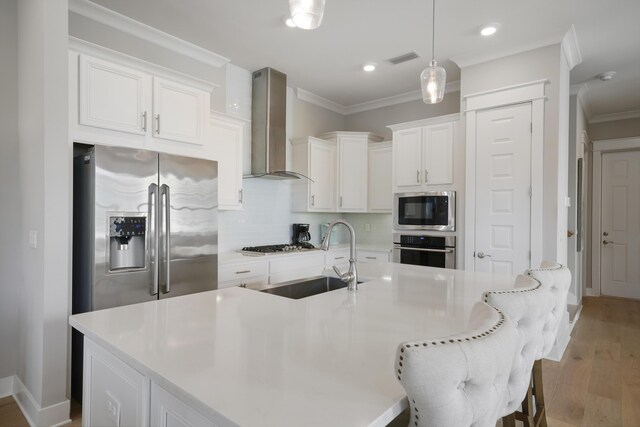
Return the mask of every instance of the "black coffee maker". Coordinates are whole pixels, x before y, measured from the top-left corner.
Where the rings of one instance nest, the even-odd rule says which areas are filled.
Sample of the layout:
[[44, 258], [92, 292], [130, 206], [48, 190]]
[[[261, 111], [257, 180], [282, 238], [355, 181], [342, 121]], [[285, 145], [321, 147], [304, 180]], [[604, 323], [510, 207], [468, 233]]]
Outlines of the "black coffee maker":
[[293, 245], [302, 247], [304, 249], [313, 249], [315, 248], [310, 242], [311, 237], [309, 231], [309, 224], [293, 224], [292, 228], [293, 230], [292, 243]]

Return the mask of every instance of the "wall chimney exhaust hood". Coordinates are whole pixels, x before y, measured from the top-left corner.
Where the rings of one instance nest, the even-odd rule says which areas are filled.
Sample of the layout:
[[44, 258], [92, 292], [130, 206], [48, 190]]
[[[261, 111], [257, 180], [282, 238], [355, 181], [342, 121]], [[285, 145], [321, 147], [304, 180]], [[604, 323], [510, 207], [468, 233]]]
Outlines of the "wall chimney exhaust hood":
[[265, 68], [253, 73], [252, 96], [252, 126], [251, 157], [251, 175], [258, 178], [285, 179], [298, 179], [307, 177], [301, 174], [286, 170], [286, 149], [287, 145], [286, 132], [286, 101], [287, 79], [285, 74], [271, 68]]

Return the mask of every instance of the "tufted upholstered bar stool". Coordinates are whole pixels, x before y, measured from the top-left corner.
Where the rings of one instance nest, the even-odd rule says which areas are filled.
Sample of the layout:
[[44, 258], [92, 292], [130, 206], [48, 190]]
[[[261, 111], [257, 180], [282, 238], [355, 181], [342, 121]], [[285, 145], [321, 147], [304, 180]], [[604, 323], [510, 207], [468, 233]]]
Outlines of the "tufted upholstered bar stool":
[[514, 359], [519, 336], [512, 323], [503, 313], [483, 302], [478, 302], [472, 310], [468, 333], [429, 340], [404, 342], [399, 345], [396, 356], [396, 374], [407, 394], [410, 407], [410, 427], [494, 427], [501, 414], [504, 403], [509, 372]]
[[504, 427], [514, 427], [516, 418], [522, 421], [527, 425], [533, 425], [533, 419], [532, 415], [517, 411], [530, 390], [531, 376], [534, 361], [541, 357], [544, 345], [542, 334], [545, 325], [554, 303], [552, 294], [536, 279], [520, 274], [515, 280], [514, 289], [490, 291], [484, 293], [483, 301], [503, 312], [514, 324], [518, 332], [519, 338], [516, 354], [508, 379], [506, 399], [502, 410], [503, 422]]
[[530, 390], [522, 404], [523, 412], [528, 413], [534, 413], [534, 426], [547, 427], [542, 375], [542, 358], [546, 357], [552, 349], [557, 337], [559, 327], [567, 307], [567, 296], [571, 281], [571, 272], [566, 266], [550, 261], [542, 261], [540, 268], [527, 270], [526, 274], [540, 282], [553, 296], [553, 307], [545, 324], [542, 335], [544, 343], [541, 356], [536, 359], [533, 366], [531, 386]]

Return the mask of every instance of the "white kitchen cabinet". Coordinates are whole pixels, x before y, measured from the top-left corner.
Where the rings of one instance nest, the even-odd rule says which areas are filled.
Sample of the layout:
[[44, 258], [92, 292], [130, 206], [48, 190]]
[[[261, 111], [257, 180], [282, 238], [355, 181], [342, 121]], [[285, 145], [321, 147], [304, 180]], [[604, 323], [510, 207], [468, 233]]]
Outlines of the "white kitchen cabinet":
[[390, 213], [392, 209], [392, 147], [390, 142], [377, 143], [369, 144], [368, 159], [368, 211], [373, 212]]
[[151, 400], [150, 425], [160, 427], [215, 427], [215, 424], [206, 418], [177, 398], [153, 382], [151, 385]]
[[337, 199], [337, 212], [367, 212], [368, 166], [368, 144], [383, 141], [380, 136], [367, 132], [330, 132], [318, 136], [319, 138], [332, 141], [337, 143], [337, 168], [338, 172], [337, 179], [338, 184]]
[[153, 77], [153, 118], [154, 126], [153, 137], [175, 141], [203, 145], [204, 139], [205, 125], [209, 106], [207, 94], [203, 91], [183, 84], [162, 78]]
[[218, 288], [222, 288], [234, 286], [257, 287], [262, 287], [267, 285], [269, 280], [269, 265], [267, 259], [261, 258], [256, 260], [244, 260], [237, 262], [225, 264], [220, 264], [218, 270]]
[[210, 93], [216, 86], [122, 54], [72, 40], [69, 55], [69, 88], [70, 132], [74, 142], [105, 145], [112, 145], [151, 150], [199, 158], [213, 158], [213, 148], [208, 143]]
[[372, 263], [389, 262], [390, 258], [390, 251], [385, 251], [363, 250], [357, 250], [357, 257], [358, 263]]
[[149, 397], [150, 380], [99, 346], [85, 336], [84, 340], [83, 393], [83, 404], [82, 425], [86, 427], [93, 426], [144, 426], [149, 425]]
[[296, 140], [292, 143], [292, 170], [311, 178], [308, 180], [303, 178], [292, 184], [292, 207], [294, 211], [309, 212], [335, 212], [336, 200], [336, 163], [337, 159], [336, 148], [336, 143], [312, 137]]
[[324, 270], [325, 264], [324, 254], [316, 252], [315, 253], [297, 254], [293, 257], [284, 257], [273, 259], [269, 261], [269, 284], [271, 285], [298, 279], [306, 278], [321, 275]]
[[220, 210], [237, 210], [242, 209], [243, 201], [243, 146], [244, 134], [247, 122], [218, 113], [212, 112], [210, 116], [210, 143], [214, 145], [216, 150], [216, 158], [218, 162], [218, 202]]
[[342, 273], [346, 273], [349, 267], [350, 249], [340, 248], [338, 249], [332, 249], [328, 251], [325, 255], [325, 269], [332, 270], [333, 266], [337, 266], [341, 271]]
[[390, 126], [393, 131], [392, 155], [393, 159], [393, 192], [411, 192], [428, 190], [434, 186], [443, 186], [452, 185], [454, 180], [453, 154], [454, 150], [456, 122], [459, 118], [458, 114], [431, 119]]
[[149, 91], [151, 83], [151, 76], [143, 72], [82, 54], [79, 58], [79, 124], [140, 135], [146, 135], [150, 116]]

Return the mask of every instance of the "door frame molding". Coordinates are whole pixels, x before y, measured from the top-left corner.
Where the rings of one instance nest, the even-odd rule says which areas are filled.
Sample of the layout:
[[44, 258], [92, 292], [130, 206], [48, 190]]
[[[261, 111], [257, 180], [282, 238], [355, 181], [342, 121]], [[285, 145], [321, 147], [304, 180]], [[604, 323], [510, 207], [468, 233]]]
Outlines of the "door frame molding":
[[[488, 91], [467, 95], [462, 98], [466, 105], [464, 112], [466, 116], [466, 166], [465, 189], [466, 198], [465, 233], [465, 269], [473, 271], [474, 262], [476, 197], [475, 190], [476, 158], [476, 120], [478, 111], [530, 102], [532, 114], [531, 165], [531, 204], [530, 233], [531, 265], [539, 265], [542, 260], [543, 234], [543, 166], [544, 120], [545, 86], [550, 82], [546, 79], [542, 79]], [[539, 205], [539, 209], [532, 208]]]
[[592, 235], [591, 282], [592, 287], [586, 289], [587, 296], [601, 296], [601, 248], [600, 244], [601, 230], [602, 186], [602, 162], [603, 154], [614, 152], [627, 151], [636, 151], [640, 150], [640, 137], [632, 137], [630, 138], [623, 138], [592, 141], [592, 147], [593, 183], [591, 195], [593, 203], [592, 206], [592, 221], [591, 225]]

